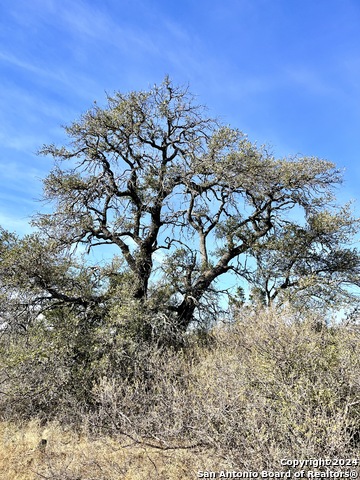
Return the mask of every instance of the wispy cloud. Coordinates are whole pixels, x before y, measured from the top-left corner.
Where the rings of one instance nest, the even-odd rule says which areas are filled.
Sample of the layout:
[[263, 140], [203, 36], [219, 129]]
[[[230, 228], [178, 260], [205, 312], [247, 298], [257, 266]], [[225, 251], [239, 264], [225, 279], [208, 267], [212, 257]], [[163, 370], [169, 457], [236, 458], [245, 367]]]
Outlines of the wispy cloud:
[[129, 26], [124, 22], [114, 21], [111, 15], [104, 10], [97, 7], [86, 2], [79, 1], [77, 2], [62, 2], [57, 9], [56, 15], [58, 19], [74, 37], [81, 39], [87, 42], [92, 41], [99, 41], [101, 45], [109, 44], [121, 51], [134, 54], [139, 50], [150, 53], [159, 53], [161, 50], [157, 44], [153, 41], [153, 36], [146, 31], [136, 26], [136, 21]]
[[71, 65], [59, 64], [56, 65], [48, 63], [44, 66], [35, 60], [32, 62], [22, 59], [21, 55], [17, 55], [7, 52], [3, 49], [0, 53], [0, 64], [5, 62], [22, 70], [28, 73], [33, 81], [41, 86], [45, 86], [51, 91], [64, 91], [71, 99], [75, 96], [82, 98], [95, 98], [99, 90], [97, 81], [84, 74], [79, 71], [73, 69]]
[[[16, 151], [21, 152], [27, 153], [36, 151], [39, 147], [39, 142], [35, 134], [17, 134], [14, 132], [11, 134], [7, 133], [3, 130], [0, 134], [0, 142], [3, 148], [11, 149]], [[3, 172], [3, 178], [5, 176]]]
[[15, 231], [19, 234], [22, 235], [26, 234], [31, 233], [33, 229], [29, 223], [30, 217], [17, 218], [14, 214], [9, 215], [4, 213], [0, 211], [0, 225], [6, 230], [11, 231]]
[[285, 73], [287, 81], [295, 86], [301, 87], [309, 93], [314, 95], [329, 96], [337, 95], [339, 92], [338, 88], [334, 87], [327, 77], [325, 72], [320, 73], [313, 68], [310, 68], [306, 66], [300, 66], [298, 67], [293, 67], [285, 69]]
[[3, 50], [4, 51], [0, 51], [0, 60], [8, 63], [15, 66], [40, 76], [47, 77], [58, 80], [58, 77], [51, 72], [51, 71], [40, 68], [35, 65], [15, 56], [15, 55], [7, 52]]
[[37, 168], [32, 167], [26, 163], [22, 164], [11, 162], [6, 163], [3, 158], [0, 163], [0, 169], [2, 173], [0, 184], [0, 209], [4, 211], [11, 211], [15, 216], [23, 211], [27, 212], [31, 212], [39, 208], [38, 200], [42, 197], [42, 183], [41, 179], [45, 176], [45, 172]]

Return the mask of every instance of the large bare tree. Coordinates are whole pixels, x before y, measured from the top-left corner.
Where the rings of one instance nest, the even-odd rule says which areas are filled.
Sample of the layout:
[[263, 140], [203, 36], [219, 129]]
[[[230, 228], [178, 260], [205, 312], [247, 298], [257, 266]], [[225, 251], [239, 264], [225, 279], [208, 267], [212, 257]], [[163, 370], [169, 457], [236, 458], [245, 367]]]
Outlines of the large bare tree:
[[[65, 129], [70, 142], [65, 146], [47, 145], [40, 152], [55, 158], [55, 166], [44, 182], [44, 197], [53, 204], [53, 213], [39, 214], [34, 222], [58, 247], [71, 248], [83, 243], [88, 251], [108, 245], [116, 246], [132, 276], [134, 298], [146, 300], [153, 281], [159, 277], [157, 261], [161, 263], [169, 287], [166, 302], [179, 328], [185, 330], [193, 319], [201, 300], [213, 287], [215, 281], [231, 270], [249, 281], [248, 257], [258, 258], [276, 237], [288, 239], [291, 211], [300, 224], [311, 226], [311, 221], [329, 206], [333, 200], [332, 189], [342, 180], [339, 172], [331, 162], [312, 157], [276, 158], [267, 149], [250, 142], [246, 135], [207, 116], [206, 110], [197, 104], [187, 88], [174, 86], [167, 77], [163, 83], [148, 90], [108, 96], [105, 108], [96, 105]], [[297, 254], [307, 256], [300, 245]], [[286, 277], [281, 288], [292, 281]]]

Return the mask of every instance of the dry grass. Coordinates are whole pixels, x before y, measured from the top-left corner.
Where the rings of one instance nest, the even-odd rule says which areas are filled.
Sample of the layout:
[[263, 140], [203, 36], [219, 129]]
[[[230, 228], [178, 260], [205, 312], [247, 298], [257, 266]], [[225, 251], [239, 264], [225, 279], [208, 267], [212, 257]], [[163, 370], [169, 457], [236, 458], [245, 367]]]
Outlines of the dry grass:
[[[159, 480], [184, 479], [196, 479], [198, 470], [226, 468], [219, 462], [214, 462], [210, 451], [191, 450], [187, 449], [163, 450], [153, 448], [142, 445], [135, 445], [127, 439], [117, 440], [106, 438], [92, 439], [86, 435], [77, 434], [72, 431], [65, 430], [55, 423], [44, 428], [40, 427], [38, 422], [33, 421], [21, 426], [4, 422], [0, 424], [0, 480], [37, 480], [41, 479], [62, 480], [132, 480], [155, 479]], [[47, 440], [46, 448], [42, 449], [39, 444], [43, 438]]]
[[[360, 458], [360, 333], [358, 324], [346, 324], [327, 327], [315, 315], [300, 320], [295, 312], [270, 310], [244, 313], [235, 324], [213, 331], [209, 344], [196, 343], [186, 351], [150, 351], [136, 359], [135, 373], [131, 381], [113, 373], [113, 377], [100, 377], [89, 393], [97, 407], [86, 413], [76, 401], [61, 404], [56, 396], [52, 404], [57, 406], [56, 421], [50, 421], [43, 428], [37, 420], [19, 423], [22, 396], [18, 402], [3, 396], [2, 424], [0, 422], [0, 480], [91, 480], [196, 479], [198, 470], [277, 470], [280, 459], [341, 458]], [[44, 377], [38, 374], [29, 379], [24, 375], [19, 377], [23, 383], [37, 377], [40, 384]], [[41, 439], [47, 439], [46, 447], [41, 448]], [[29, 397], [30, 407], [34, 397]]]

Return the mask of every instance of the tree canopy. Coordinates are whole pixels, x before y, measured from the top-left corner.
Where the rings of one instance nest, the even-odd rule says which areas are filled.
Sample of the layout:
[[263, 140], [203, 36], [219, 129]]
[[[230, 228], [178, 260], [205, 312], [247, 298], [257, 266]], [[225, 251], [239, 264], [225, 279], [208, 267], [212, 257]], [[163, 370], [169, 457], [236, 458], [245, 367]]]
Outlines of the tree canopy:
[[[306, 292], [307, 299], [343, 299], [351, 296], [347, 285], [358, 285], [359, 253], [348, 245], [359, 226], [348, 207], [337, 207], [334, 193], [341, 180], [341, 173], [333, 163], [319, 158], [302, 156], [278, 158], [266, 147], [251, 142], [245, 134], [210, 117], [187, 88], [176, 86], [166, 77], [163, 82], [148, 90], [108, 95], [106, 107], [96, 104], [65, 129], [69, 141], [65, 146], [45, 145], [40, 153], [54, 158], [54, 167], [44, 181], [44, 197], [52, 206], [51, 213], [39, 213], [33, 221], [38, 230], [37, 236], [22, 240], [21, 273], [17, 280], [23, 289], [25, 284], [33, 301], [43, 309], [63, 303], [84, 309], [104, 305], [126, 279], [130, 297], [137, 301], [153, 303], [172, 319], [176, 328], [185, 332], [208, 296], [215, 295], [225, 274], [233, 271], [239, 280], [257, 288], [269, 304], [282, 298], [285, 291], [293, 298]], [[111, 245], [117, 249], [117, 255], [104, 268], [73, 260], [77, 248], [82, 245], [87, 253]], [[5, 261], [1, 271], [9, 277], [10, 267], [5, 271]], [[12, 250], [7, 244], [8, 259]]]

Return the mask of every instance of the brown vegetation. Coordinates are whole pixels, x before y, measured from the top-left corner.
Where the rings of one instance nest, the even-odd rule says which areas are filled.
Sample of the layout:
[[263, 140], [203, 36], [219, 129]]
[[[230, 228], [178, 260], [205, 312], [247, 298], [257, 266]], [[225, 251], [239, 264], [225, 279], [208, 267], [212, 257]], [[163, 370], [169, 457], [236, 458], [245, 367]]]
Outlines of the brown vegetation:
[[[33, 421], [19, 426], [7, 423], [0, 423], [0, 480], [36, 480], [40, 479], [63, 480], [134, 480], [153, 479], [159, 480], [196, 478], [198, 468], [205, 465], [215, 469], [220, 463], [215, 464], [208, 452], [199, 450], [178, 449], [165, 451], [139, 444], [137, 445], [125, 438], [118, 438], [100, 437], [96, 439], [61, 428], [57, 423], [52, 423], [45, 428], [40, 426], [38, 422]], [[37, 447], [42, 436], [47, 436], [47, 445], [44, 453]]]
[[[139, 356], [136, 370], [127, 378], [115, 375], [99, 377], [92, 385], [88, 398], [91, 402], [91, 409], [71, 401], [67, 391], [68, 408], [64, 401], [52, 421], [29, 419], [28, 398], [12, 395], [10, 389], [0, 397], [3, 416], [1, 431], [0, 478], [5, 480], [46, 478], [67, 480], [155, 479], [197, 478], [197, 470], [223, 470], [228, 469], [249, 470], [280, 469], [280, 458], [358, 458], [360, 451], [359, 435], [360, 431], [360, 334], [356, 323], [326, 325], [321, 317], [310, 315], [301, 318], [289, 309], [248, 310], [244, 308], [234, 324], [218, 328], [202, 338], [195, 334], [189, 335], [187, 346], [179, 350], [154, 348]], [[3, 392], [8, 383], [3, 377]], [[41, 439], [48, 441], [41, 447]], [[22, 400], [25, 407], [21, 416]], [[34, 364], [33, 379], [37, 373]]]

